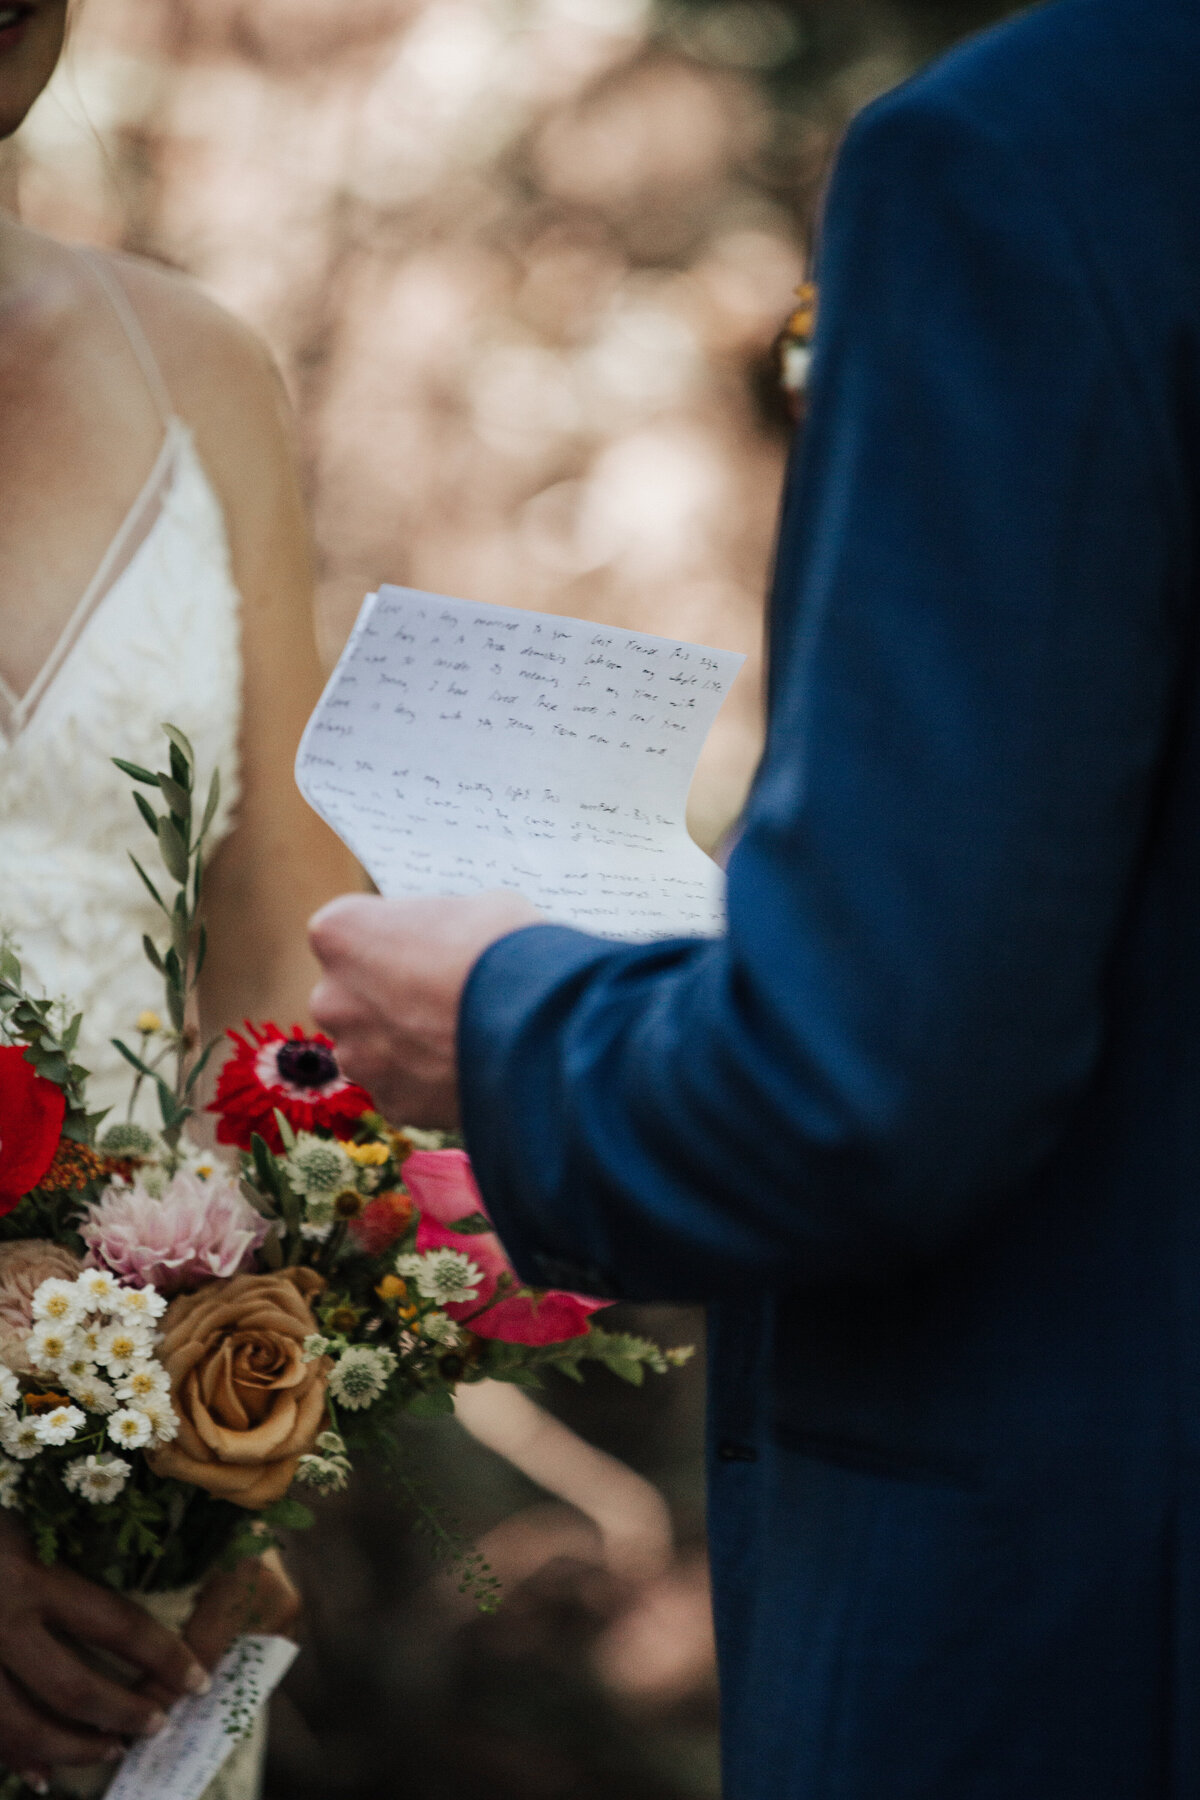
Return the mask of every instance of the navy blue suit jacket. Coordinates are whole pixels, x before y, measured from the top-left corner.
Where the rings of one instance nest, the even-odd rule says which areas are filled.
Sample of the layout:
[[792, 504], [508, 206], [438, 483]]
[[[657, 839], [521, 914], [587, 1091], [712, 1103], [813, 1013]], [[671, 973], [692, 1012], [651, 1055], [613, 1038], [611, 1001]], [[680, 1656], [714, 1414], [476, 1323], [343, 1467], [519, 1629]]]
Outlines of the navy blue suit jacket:
[[731, 865], [725, 938], [616, 948], [567, 930], [536, 926], [498, 943], [474, 970], [460, 1021], [467, 1139], [489, 1207], [526, 1278], [646, 1298], [712, 1302], [711, 1533], [725, 1702], [727, 1800], [1141, 1800], [1200, 1795], [1200, 747], [1196, 624], [1200, 390], [1200, 0], [1058, 0], [970, 43], [860, 116], [839, 159], [823, 230], [820, 319], [809, 425], [788, 481], [774, 594], [769, 742]]

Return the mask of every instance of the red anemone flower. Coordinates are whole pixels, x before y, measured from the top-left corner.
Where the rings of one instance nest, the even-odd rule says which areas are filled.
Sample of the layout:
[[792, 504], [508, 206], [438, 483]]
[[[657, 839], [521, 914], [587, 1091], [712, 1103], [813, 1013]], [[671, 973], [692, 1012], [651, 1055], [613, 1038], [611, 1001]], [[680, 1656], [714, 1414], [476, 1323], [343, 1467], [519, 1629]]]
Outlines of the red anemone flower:
[[0, 1217], [11, 1212], [40, 1182], [49, 1169], [59, 1146], [67, 1102], [61, 1087], [36, 1072], [21, 1045], [0, 1046]]
[[284, 1148], [275, 1115], [276, 1108], [295, 1131], [325, 1131], [344, 1137], [353, 1131], [363, 1113], [375, 1110], [370, 1094], [340, 1074], [331, 1039], [321, 1034], [306, 1036], [298, 1025], [286, 1036], [273, 1022], [255, 1026], [246, 1021], [247, 1038], [234, 1031], [227, 1033], [237, 1048], [222, 1067], [216, 1097], [207, 1110], [218, 1115], [217, 1141], [249, 1150], [255, 1132], [278, 1154]]

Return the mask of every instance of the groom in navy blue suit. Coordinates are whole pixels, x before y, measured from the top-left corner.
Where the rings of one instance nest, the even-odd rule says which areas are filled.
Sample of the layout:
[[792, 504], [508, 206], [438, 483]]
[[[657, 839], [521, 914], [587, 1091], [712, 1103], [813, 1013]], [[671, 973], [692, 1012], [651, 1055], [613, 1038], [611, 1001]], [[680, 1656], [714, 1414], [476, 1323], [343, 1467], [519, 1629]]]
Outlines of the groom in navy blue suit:
[[788, 483], [774, 591], [769, 742], [729, 870], [727, 936], [620, 948], [530, 919], [513, 896], [438, 903], [338, 902], [313, 927], [327, 976], [315, 999], [349, 1066], [405, 1116], [462, 1123], [488, 1206], [526, 1279], [636, 1298], [711, 1302], [711, 1534], [725, 1711], [728, 1800], [1196, 1800], [1200, 1788], [1200, 0], [1055, 0], [974, 41], [861, 115], [846, 141], [827, 206], [810, 422]]

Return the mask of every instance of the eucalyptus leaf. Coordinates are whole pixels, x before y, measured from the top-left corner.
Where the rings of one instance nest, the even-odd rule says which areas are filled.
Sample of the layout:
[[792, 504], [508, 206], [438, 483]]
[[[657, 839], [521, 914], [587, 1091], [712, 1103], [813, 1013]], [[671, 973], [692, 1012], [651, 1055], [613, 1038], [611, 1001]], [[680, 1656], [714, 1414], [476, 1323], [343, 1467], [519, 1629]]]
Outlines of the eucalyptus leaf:
[[151, 832], [157, 837], [159, 826], [158, 816], [143, 795], [135, 791], [133, 797], [142, 818]]
[[204, 839], [214, 819], [220, 799], [220, 776], [219, 769], [214, 769], [209, 788], [207, 800], [200, 830], [198, 842]]
[[158, 786], [159, 778], [156, 774], [139, 765], [114, 756], [112, 761], [117, 768], [137, 782], [154, 787]]
[[139, 876], [153, 899], [163, 912], [167, 913], [168, 909], [157, 889], [136, 857], [130, 853], [130, 858]]
[[157, 830], [160, 851], [165, 865], [172, 878], [181, 884], [186, 883], [189, 870], [187, 846], [172, 817], [168, 816], [159, 819]]
[[189, 770], [195, 767], [195, 753], [188, 739], [180, 729], [169, 723], [163, 722], [162, 729], [170, 741], [183, 756]]
[[184, 1089], [185, 1094], [190, 1096], [196, 1084], [202, 1075], [214, 1051], [223, 1039], [223, 1033], [209, 1041], [193, 1066], [187, 1078]]
[[190, 823], [191, 813], [191, 798], [187, 789], [167, 775], [159, 775], [159, 786], [163, 796], [172, 813], [185, 827]]

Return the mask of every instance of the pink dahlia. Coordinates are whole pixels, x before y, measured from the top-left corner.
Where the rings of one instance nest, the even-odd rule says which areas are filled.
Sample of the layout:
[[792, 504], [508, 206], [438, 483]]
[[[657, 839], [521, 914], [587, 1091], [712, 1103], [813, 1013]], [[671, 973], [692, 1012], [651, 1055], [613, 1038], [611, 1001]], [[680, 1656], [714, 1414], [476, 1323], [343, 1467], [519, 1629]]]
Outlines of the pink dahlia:
[[80, 1233], [90, 1252], [89, 1264], [105, 1267], [134, 1286], [152, 1285], [167, 1296], [248, 1270], [268, 1231], [267, 1222], [251, 1207], [230, 1179], [218, 1176], [205, 1180], [182, 1170], [171, 1179], [160, 1198], [153, 1197], [140, 1183], [110, 1187], [100, 1202], [90, 1206]]
[[466, 1154], [458, 1150], [413, 1153], [403, 1164], [404, 1182], [420, 1210], [417, 1239], [417, 1253], [448, 1247], [469, 1256], [485, 1277], [473, 1301], [446, 1304], [445, 1311], [479, 1336], [526, 1345], [543, 1345], [585, 1335], [590, 1314], [612, 1302], [559, 1290], [532, 1290], [522, 1285], [494, 1232], [479, 1231], [468, 1234], [453, 1229], [455, 1222], [486, 1212]]
[[270, 1021], [259, 1026], [246, 1022], [247, 1037], [232, 1031], [227, 1034], [237, 1048], [221, 1069], [216, 1096], [207, 1110], [218, 1115], [217, 1139], [249, 1151], [253, 1134], [259, 1134], [274, 1153], [284, 1148], [275, 1115], [277, 1109], [294, 1130], [349, 1136], [364, 1112], [375, 1110], [370, 1094], [340, 1074], [331, 1039], [320, 1033], [307, 1035], [296, 1025], [288, 1036]]

